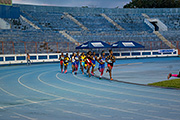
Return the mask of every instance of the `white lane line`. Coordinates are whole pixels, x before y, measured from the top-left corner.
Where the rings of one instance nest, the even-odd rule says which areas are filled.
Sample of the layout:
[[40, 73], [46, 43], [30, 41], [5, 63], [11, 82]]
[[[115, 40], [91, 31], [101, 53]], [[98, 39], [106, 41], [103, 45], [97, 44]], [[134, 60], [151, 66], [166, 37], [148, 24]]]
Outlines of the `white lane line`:
[[[121, 94], [125, 95], [139, 97], [143, 98], [147, 98], [151, 99], [160, 100], [167, 101], [176, 102], [180, 103], [180, 101], [178, 100], [169, 99], [154, 97], [139, 95], [132, 94], [121, 92], [117, 92], [115, 91], [102, 89], [88, 86], [75, 83], [68, 81], [63, 80], [63, 82], [67, 82], [66, 83], [81, 87], [95, 90], [106, 92], [117, 94], [123, 95]], [[55, 76], [58, 78], [59, 78], [57, 75]], [[61, 73], [56, 73], [59, 74]], [[75, 74], [74, 76], [76, 77]], [[82, 78], [77, 78], [80, 79]]]
[[[59, 96], [47, 93], [36, 89], [30, 87], [24, 84], [20, 81], [22, 77], [26, 76], [27, 75], [31, 74], [32, 73], [27, 73], [25, 74], [24, 74], [18, 78], [18, 83], [26, 88], [27, 88], [33, 91], [44, 94], [55, 97], [59, 97]], [[63, 99], [63, 98], [62, 97], [62, 99]]]
[[14, 114], [27, 119], [30, 120], [37, 120], [37, 119], [26, 116], [15, 112], [12, 113]]
[[47, 102], [52, 102], [60, 100], [64, 100], [61, 98], [54, 98], [56, 99], [45, 100], [32, 103], [28, 103], [16, 105], [3, 106], [1, 107], [0, 108], [1, 109], [11, 108], [24, 106], [34, 104], [39, 104]]
[[[31, 102], [29, 103], [17, 105], [13, 105], [0, 107], [0, 109], [10, 108], [15, 107], [23, 106], [33, 104], [37, 104], [41, 105], [41, 103], [47, 102], [58, 101], [56, 100], [61, 100], [64, 98], [60, 97], [61, 98], [55, 98], [57, 99], [43, 101], [35, 102], [34, 101], [32, 102], [31, 100], [25, 99], [23, 100], [29, 101], [27, 102]], [[54, 109], [70, 114], [72, 114], [84, 117], [89, 118], [96, 120], [97, 120], [97, 118], [91, 117], [92, 116], [82, 115], [81, 114], [71, 111], [69, 111], [58, 108], [54, 108], [53, 106], [53, 110]], [[11, 96], [18, 98], [21, 98], [19, 97], [18, 96], [7, 91], [1, 88], [1, 90]], [[23, 117], [27, 119], [33, 120], [37, 120], [36, 119], [25, 116], [18, 113], [16, 113], [12, 112], [15, 114], [19, 116]], [[37, 91], [35, 92], [40, 92], [38, 91]]]
[[[162, 92], [156, 91], [144, 90], [143, 88], [143, 90], [135, 88], [125, 87], [121, 86], [121, 87], [115, 85], [102, 83], [93, 81], [86, 80], [84, 79], [79, 79], [81, 80], [92, 83], [97, 84], [108, 86], [120, 88], [123, 89], [121, 88], [126, 89], [133, 90], [137, 91], [146, 92], [159, 94], [172, 95], [176, 96], [180, 96], [180, 95], [178, 92], [177, 94], [170, 92], [172, 93]], [[142, 64], [140, 63], [131, 63], [134, 64]], [[118, 65], [121, 66], [126, 66], [124, 65]], [[78, 77], [74, 75], [75, 77], [80, 78]], [[146, 89], [148, 87], [147, 85]], [[127, 63], [126, 65], [128, 65]]]
[[[22, 98], [18, 96], [7, 91], [0, 87], [0, 91], [1, 90], [11, 96], [13, 96], [17, 98], [21, 98], [22, 99]], [[32, 103], [37, 103], [37, 102], [26, 99], [23, 99], [25, 101]]]
[[[24, 84], [19, 80], [26, 75], [27, 75], [31, 73], [26, 73], [28, 74], [25, 74], [21, 76], [18, 78], [18, 82], [23, 86], [33, 91], [43, 94], [51, 96], [56, 97], [63, 99], [66, 99], [63, 97], [59, 96], [45, 92], [32, 88]], [[82, 116], [85, 117], [93, 119], [97, 119], [96, 118], [89, 116], [81, 115], [77, 113], [70, 111], [66, 111], [68, 113], [69, 113]], [[58, 110], [62, 110], [60, 111], [66, 112], [64, 110], [60, 109], [56, 109]]]
[[[167, 120], [167, 118], [160, 117], [156, 116], [152, 115], [154, 116], [150, 115], [148, 115], [140, 113], [135, 112], [122, 109], [111, 107], [104, 106], [102, 105], [92, 104], [90, 103], [77, 100], [63, 97], [65, 99], [69, 101], [71, 101], [83, 104], [89, 105], [94, 107], [108, 109], [117, 111], [129, 113], [142, 116], [149, 117], [157, 119]], [[55, 96], [56, 95], [52, 94], [40, 91], [41, 90], [37, 90], [33, 88], [29, 87], [26, 85], [25, 85], [22, 83], [21, 82], [20, 80], [24, 75], [25, 77], [25, 74], [23, 75], [18, 79], [19, 83], [21, 83], [21, 86], [22, 85], [27, 88], [34, 91], [44, 94], [51, 96]], [[58, 96], [61, 97], [63, 96]], [[173, 119], [168, 119], [171, 120]]]
[[[167, 107], [154, 104], [153, 105], [151, 104], [147, 104], [133, 101], [125, 100], [118, 99], [102, 96], [97, 95], [81, 92], [77, 91], [68, 89], [53, 85], [43, 81], [44, 80], [40, 79], [41, 76], [49, 72], [43, 72], [45, 73], [42, 73], [38, 76], [38, 80], [44, 84], [45, 84], [54, 88], [55, 88], [66, 91], [78, 94], [81, 94], [89, 96], [98, 98], [102, 98], [110, 100], [118, 101], [124, 103], [128, 103], [140, 105], [147, 106], [149, 106], [157, 108], [168, 109], [173, 110], [171, 109], [178, 111], [180, 111], [180, 109], [176, 109]], [[63, 83], [64, 80], [60, 78], [58, 79], [61, 80]], [[57, 74], [56, 75], [57, 77]]]

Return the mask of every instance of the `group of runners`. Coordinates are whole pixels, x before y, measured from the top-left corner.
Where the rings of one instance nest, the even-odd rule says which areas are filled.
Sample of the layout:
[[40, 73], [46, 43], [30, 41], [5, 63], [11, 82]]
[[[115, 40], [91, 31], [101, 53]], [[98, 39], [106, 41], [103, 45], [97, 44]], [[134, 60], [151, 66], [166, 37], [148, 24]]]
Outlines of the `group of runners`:
[[107, 63], [107, 68], [106, 72], [109, 72], [110, 80], [113, 80], [112, 75], [112, 71], [113, 65], [115, 62], [116, 60], [114, 55], [113, 57], [113, 51], [111, 50], [109, 50], [109, 54], [106, 58], [105, 56], [105, 52], [103, 50], [101, 53], [100, 57], [97, 57], [95, 52], [88, 51], [86, 55], [85, 54], [83, 51], [80, 55], [79, 52], [73, 53], [73, 54], [70, 58], [67, 52], [65, 56], [62, 52], [59, 58], [60, 62], [61, 73], [62, 72], [67, 73], [67, 68], [70, 61], [72, 64], [72, 73], [76, 75], [78, 70], [79, 64], [83, 75], [86, 69], [87, 73], [87, 74], [90, 78], [92, 74], [93, 75], [94, 75], [95, 65], [96, 67], [96, 62], [100, 63], [99, 64], [98, 69], [100, 73], [100, 77], [99, 78], [101, 79], [105, 69], [105, 63]]

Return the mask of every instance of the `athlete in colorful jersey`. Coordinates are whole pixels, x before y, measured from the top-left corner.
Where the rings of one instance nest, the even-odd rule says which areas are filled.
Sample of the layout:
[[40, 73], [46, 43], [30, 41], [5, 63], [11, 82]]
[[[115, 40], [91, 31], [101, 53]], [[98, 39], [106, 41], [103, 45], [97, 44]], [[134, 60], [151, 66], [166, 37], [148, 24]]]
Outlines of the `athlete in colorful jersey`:
[[68, 63], [70, 59], [68, 56], [68, 53], [66, 53], [66, 57], [64, 59], [64, 73], [67, 73], [67, 69]]
[[63, 52], [62, 52], [59, 58], [60, 61], [61, 71], [63, 74], [63, 68], [64, 60], [65, 56], [64, 56]]
[[71, 57], [72, 69], [72, 73], [74, 73], [75, 69], [75, 53], [73, 53], [73, 55]]
[[86, 57], [84, 53], [83, 51], [80, 57], [80, 63], [82, 74], [84, 74], [84, 69], [85, 65]]
[[91, 77], [90, 73], [90, 69], [92, 65], [92, 60], [91, 51], [88, 51], [87, 56], [85, 67], [87, 67], [87, 76], [88, 74], [90, 78]]
[[169, 79], [172, 77], [176, 77], [180, 78], [180, 71], [179, 74], [175, 74], [169, 73], [168, 78]]
[[75, 57], [74, 56], [75, 60], [75, 76], [77, 73], [79, 65], [79, 59], [80, 61], [79, 57], [80, 59], [79, 54], [79, 53], [78, 51]]
[[97, 60], [99, 64], [99, 69], [98, 67], [99, 72], [101, 72], [100, 78], [101, 80], [105, 67], [105, 61], [106, 63], [105, 53], [106, 52], [102, 51], [101, 55], [98, 60]]
[[113, 51], [111, 50], [109, 50], [109, 56], [106, 57], [107, 66], [108, 68], [106, 72], [109, 72], [110, 78], [110, 80], [114, 80], [112, 78], [112, 71], [113, 65], [115, 61], [115, 56], [113, 56]]
[[91, 57], [92, 59], [92, 68], [91, 73], [94, 77], [94, 70], [97, 58], [96, 53], [94, 51]]

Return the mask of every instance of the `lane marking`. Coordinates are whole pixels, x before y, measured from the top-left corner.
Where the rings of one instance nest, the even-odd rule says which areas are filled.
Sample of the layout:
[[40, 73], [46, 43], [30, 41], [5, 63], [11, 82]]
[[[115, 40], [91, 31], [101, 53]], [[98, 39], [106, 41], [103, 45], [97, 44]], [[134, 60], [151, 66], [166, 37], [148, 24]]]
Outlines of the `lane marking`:
[[[88, 105], [93, 106], [99, 108], [103, 108], [117, 111], [129, 113], [142, 116], [149, 117], [157, 119], [167, 120], [167, 118], [160, 117], [152, 115], [154, 116], [151, 115], [148, 115], [135, 112], [122, 109], [111, 107], [109, 107], [101, 105], [94, 104], [90, 103], [77, 100], [63, 97], [65, 100], [66, 98], [66, 100], [75, 102]], [[35, 89], [23, 84], [24, 83], [21, 83], [20, 79], [24, 76], [26, 75], [24, 75], [18, 79], [18, 82], [22, 84], [20, 85], [22, 85], [27, 88], [34, 91], [44, 94], [51, 96], [57, 96], [57, 95], [52, 94], [48, 93], [38, 90]], [[60, 97], [61, 97], [63, 96], [59, 96]], [[171, 120], [173, 119], [168, 119]]]
[[[42, 106], [46, 106], [45, 105], [41, 105], [41, 103], [47, 102], [58, 101], [56, 100], [60, 100], [64, 99], [61, 97], [59, 98], [58, 98], [51, 100], [42, 101], [38, 102], [34, 102], [34, 100], [32, 103], [32, 101], [27, 99], [23, 99], [24, 100], [28, 101], [29, 102], [31, 103], [22, 104], [18, 105], [13, 105], [0, 107], [0, 109], [10, 108], [15, 107], [23, 106], [33, 104], [38, 104]], [[95, 119], [93, 120], [97, 120], [99, 119], [90, 116], [84, 115], [82, 115], [78, 113], [72, 111], [62, 110], [64, 109], [54, 108], [54, 107], [52, 108], [69, 114], [72, 114], [88, 118]], [[21, 98], [22, 99], [21, 97], [20, 97], [5, 90], [1, 88], [2, 91], [9, 95], [17, 98]], [[27, 119], [33, 120], [37, 120], [36, 119], [25, 116], [18, 113], [12, 112], [15, 114], [19, 116], [23, 117]]]
[[[143, 90], [135, 88], [125, 87], [121, 86], [121, 87], [115, 85], [102, 83], [103, 82], [99, 83], [101, 82], [91, 81], [78, 77], [77, 75], [75, 76], [74, 74], [73, 76], [83, 81], [85, 81], [91, 83], [102, 85], [107, 86], [114, 87], [122, 89], [135, 90], [136, 91], [145, 92], [159, 94], [172, 95], [176, 96], [180, 96], [180, 94], [169, 93], [165, 92], [167, 93], [157, 91], [153, 91], [145, 90], [146, 89]], [[149, 86], [144, 86], [144, 88], [147, 88]]]
[[12, 113], [14, 114], [24, 118], [31, 120], [37, 120], [37, 119], [26, 116], [15, 112]]
[[[102, 98], [106, 99], [111, 100], [122, 102], [124, 102], [128, 103], [141, 105], [154, 107], [158, 108], [167, 109], [173, 110], [171, 109], [175, 110], [180, 111], [180, 109], [176, 109], [168, 107], [162, 106], [155, 104], [149, 104], [141, 103], [133, 101], [118, 99], [113, 98], [102, 96], [97, 95], [81, 92], [77, 91], [68, 89], [53, 85], [43, 81], [44, 80], [40, 79], [41, 76], [49, 72], [43, 72], [45, 73], [41, 73], [38, 77], [38, 80], [44, 84], [45, 84], [54, 88], [60, 89], [66, 91], [73, 92], [71, 93], [81, 94], [89, 96], [98, 98]], [[64, 80], [60, 78], [58, 79], [61, 80], [63, 83]]]
[[[75, 83], [63, 80], [63, 82], [67, 82], [66, 83], [81, 87], [82, 87], [95, 90], [106, 92], [118, 94], [122, 94], [125, 95], [138, 97], [145, 98], [154, 99], [158, 100], [162, 100], [167, 101], [176, 102], [180, 103], [180, 101], [179, 100], [175, 100], [162, 98], [152, 97], [140, 95], [136, 95], [122, 92], [117, 92], [115, 91], [102, 89], [98, 88], [90, 87], [88, 86]], [[59, 80], [59, 77], [57, 75], [61, 73], [57, 73], [56, 76]], [[76, 77], [75, 74], [74, 76]], [[83, 78], [78, 78], [81, 79]]]

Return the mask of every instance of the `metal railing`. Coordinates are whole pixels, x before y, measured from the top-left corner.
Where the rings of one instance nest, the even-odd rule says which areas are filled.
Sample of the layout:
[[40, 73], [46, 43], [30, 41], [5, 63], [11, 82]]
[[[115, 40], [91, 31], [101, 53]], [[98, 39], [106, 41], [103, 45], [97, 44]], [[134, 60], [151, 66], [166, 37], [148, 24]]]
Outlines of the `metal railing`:
[[[21, 54], [32, 53], [36, 54], [41, 53], [52, 53], [69, 52], [73, 52], [78, 50], [74, 49], [78, 46], [71, 42], [43, 42], [27, 41], [29, 42], [21, 41], [0, 41], [0, 54]], [[113, 49], [116, 51], [126, 51], [143, 50], [152, 50], [165, 49], [169, 49], [169, 48], [166, 44], [161, 41], [144, 41], [139, 43], [145, 46], [146, 47], [142, 49], [136, 48], [138, 49], [124, 49], [126, 48]], [[170, 41], [172, 46], [173, 45], [177, 48], [175, 49], [180, 49], [180, 42], [178, 41]], [[107, 43], [112, 44], [113, 42], [109, 41], [111, 42], [107, 42]], [[82, 43], [78, 43], [79, 46]]]

